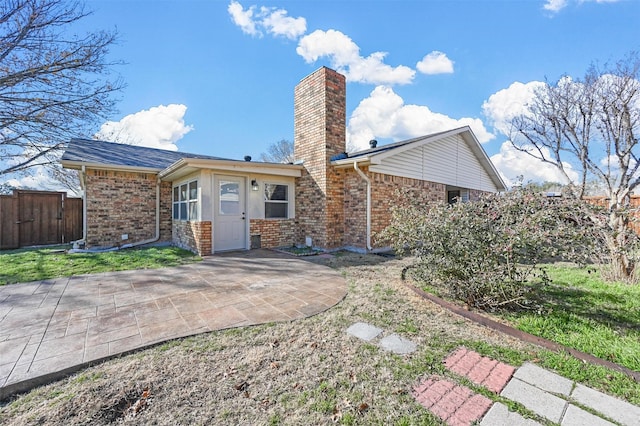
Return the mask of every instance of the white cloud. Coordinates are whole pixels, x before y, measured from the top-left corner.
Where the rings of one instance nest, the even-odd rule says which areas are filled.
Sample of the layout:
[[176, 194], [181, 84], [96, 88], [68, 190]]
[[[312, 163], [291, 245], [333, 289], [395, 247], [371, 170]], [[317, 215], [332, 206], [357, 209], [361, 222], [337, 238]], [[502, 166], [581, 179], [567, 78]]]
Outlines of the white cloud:
[[545, 84], [537, 81], [533, 81], [525, 84], [518, 82], [512, 83], [507, 89], [503, 89], [490, 96], [482, 105], [483, 113], [494, 128], [508, 137], [509, 133], [511, 120], [515, 117], [527, 113], [527, 104], [533, 99], [534, 93], [537, 88], [541, 87]]
[[176, 142], [193, 129], [192, 125], [185, 125], [184, 117], [187, 107], [181, 104], [170, 104], [157, 106], [128, 115], [117, 122], [111, 121], [104, 123], [95, 137], [102, 140], [119, 142], [169, 150], [177, 150]]
[[295, 40], [306, 32], [306, 19], [302, 17], [295, 18], [288, 16], [287, 10], [267, 7], [261, 7], [257, 13], [257, 6], [250, 6], [246, 11], [238, 1], [232, 1], [228, 7], [228, 11], [234, 23], [245, 33], [254, 36], [262, 37], [263, 33], [261, 29], [275, 36], [283, 36], [289, 39]]
[[301, 38], [296, 51], [307, 63], [311, 63], [323, 57], [329, 58], [331, 65], [337, 71], [344, 74], [349, 81], [373, 84], [409, 84], [413, 79], [416, 71], [404, 65], [393, 67], [383, 62], [387, 52], [375, 52], [367, 57], [360, 56], [360, 48], [353, 42], [351, 38], [339, 31], [333, 30], [324, 31], [317, 30], [312, 33]]
[[[553, 13], [557, 13], [558, 12], [569, 5], [570, 0], [546, 0], [545, 4], [543, 5], [543, 9], [549, 11]], [[599, 4], [606, 3], [615, 3], [621, 0], [576, 0], [577, 4], [581, 4], [590, 2], [594, 2]]]
[[445, 53], [438, 51], [433, 51], [425, 56], [421, 61], [417, 63], [416, 67], [421, 73], [429, 75], [452, 73], [454, 72], [453, 61], [450, 60]]
[[[523, 182], [551, 182], [568, 183], [565, 178], [556, 167], [550, 164], [544, 163], [528, 154], [518, 150], [512, 145], [510, 141], [506, 141], [501, 145], [500, 152], [490, 157], [490, 158], [503, 179], [509, 185], [514, 185], [517, 181], [519, 176], [523, 176]], [[572, 181], [578, 182], [579, 178], [578, 173], [567, 163], [562, 163]], [[543, 149], [545, 156], [549, 155], [548, 150]]]
[[290, 39], [295, 40], [306, 32], [306, 19], [301, 17], [295, 18], [287, 16], [287, 11], [280, 9], [271, 9], [263, 7], [261, 8], [263, 19], [262, 24], [267, 30], [270, 33], [277, 36], [283, 36]]
[[249, 9], [245, 10], [241, 4], [233, 0], [228, 7], [228, 12], [231, 16], [233, 21], [244, 33], [255, 36], [260, 36], [261, 34], [256, 27], [256, 23], [253, 18], [255, 6], [251, 6]]
[[568, 2], [568, 0], [547, 0], [543, 7], [546, 10], [552, 12], [557, 12], [567, 6]]
[[353, 112], [349, 120], [347, 142], [347, 149], [352, 152], [368, 148], [368, 141], [375, 138], [390, 138], [396, 141], [469, 125], [480, 142], [484, 143], [495, 137], [487, 131], [480, 119], [474, 118], [465, 118], [455, 119], [442, 114], [431, 111], [427, 106], [411, 105], [404, 104], [404, 100], [390, 88], [385, 86], [378, 86], [371, 92], [370, 97], [363, 99]]

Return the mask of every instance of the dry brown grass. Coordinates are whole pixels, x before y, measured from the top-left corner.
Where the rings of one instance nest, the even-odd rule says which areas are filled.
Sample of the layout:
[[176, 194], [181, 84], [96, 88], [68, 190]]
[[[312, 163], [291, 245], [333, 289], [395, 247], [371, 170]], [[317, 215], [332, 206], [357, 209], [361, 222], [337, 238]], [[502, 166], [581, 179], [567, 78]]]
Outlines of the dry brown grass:
[[[282, 424], [440, 424], [439, 420], [415, 402], [411, 395], [411, 388], [419, 378], [434, 373], [447, 374], [440, 361], [459, 344], [485, 343], [485, 347], [496, 348], [492, 356], [500, 358], [500, 348], [533, 355], [536, 350], [518, 341], [469, 322], [415, 296], [400, 281], [400, 271], [407, 262], [373, 255], [342, 254], [331, 258], [312, 258], [344, 272], [349, 284], [349, 293], [343, 302], [323, 313], [303, 320], [215, 332], [173, 341], [86, 369], [65, 379], [36, 389], [14, 399], [0, 408], [0, 423], [16, 425], [35, 424], [98, 424], [120, 423], [143, 424], [235, 424], [251, 425]], [[345, 330], [357, 321], [364, 321], [384, 329], [386, 334], [395, 332], [417, 343], [418, 351], [405, 357], [393, 354], [346, 334]]]

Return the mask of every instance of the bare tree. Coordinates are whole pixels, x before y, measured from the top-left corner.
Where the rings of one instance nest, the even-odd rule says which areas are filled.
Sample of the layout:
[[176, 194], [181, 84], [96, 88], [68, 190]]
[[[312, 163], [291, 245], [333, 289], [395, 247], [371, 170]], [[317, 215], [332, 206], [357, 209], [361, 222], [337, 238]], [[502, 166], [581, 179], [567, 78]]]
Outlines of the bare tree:
[[[605, 64], [602, 68], [593, 64], [582, 80], [566, 76], [553, 84], [547, 83], [535, 92], [535, 96], [528, 106], [528, 111], [512, 120], [511, 140], [514, 147], [556, 167], [573, 187], [572, 195], [580, 198], [584, 196], [589, 183], [597, 182], [605, 191], [607, 199], [608, 220], [600, 225], [610, 258], [613, 278], [628, 281], [636, 279], [637, 256], [631, 243], [635, 236], [630, 232], [629, 223], [630, 195], [640, 182], [638, 136], [640, 132], [640, 58], [636, 52], [632, 52], [612, 66]], [[578, 173], [578, 179], [574, 178], [569, 168]]]
[[266, 153], [261, 153], [260, 160], [266, 162], [281, 163], [294, 163], [294, 143], [285, 139], [283, 139], [270, 145]]
[[111, 79], [111, 67], [116, 64], [107, 59], [109, 47], [116, 41], [116, 32], [98, 31], [79, 36], [70, 34], [70, 26], [88, 15], [81, 3], [63, 0], [3, 0], [0, 4], [0, 157], [5, 161], [0, 164], [0, 175], [17, 172], [27, 172], [37, 166], [50, 166], [57, 160], [62, 149], [71, 138], [90, 133], [99, 121], [105, 120], [114, 107], [112, 95], [124, 86], [120, 79]]

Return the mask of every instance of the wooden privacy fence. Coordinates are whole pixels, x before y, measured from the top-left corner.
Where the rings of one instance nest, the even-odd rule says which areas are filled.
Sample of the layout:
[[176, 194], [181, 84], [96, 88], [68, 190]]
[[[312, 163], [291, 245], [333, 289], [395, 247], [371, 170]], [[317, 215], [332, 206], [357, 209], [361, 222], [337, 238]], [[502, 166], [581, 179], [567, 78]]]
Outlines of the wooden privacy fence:
[[12, 195], [0, 195], [0, 249], [10, 249], [28, 246], [67, 243], [82, 238], [83, 211], [81, 198], [68, 198], [64, 192], [55, 192], [14, 190]]

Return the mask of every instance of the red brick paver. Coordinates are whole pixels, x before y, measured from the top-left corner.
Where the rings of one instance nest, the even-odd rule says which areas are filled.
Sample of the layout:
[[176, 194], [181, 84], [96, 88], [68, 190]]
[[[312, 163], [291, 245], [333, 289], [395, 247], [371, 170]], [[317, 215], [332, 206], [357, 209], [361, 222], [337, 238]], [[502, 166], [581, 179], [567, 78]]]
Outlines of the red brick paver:
[[475, 351], [468, 350], [467, 348], [461, 347], [444, 360], [444, 365], [451, 371], [466, 377], [470, 379], [475, 384], [483, 386], [496, 393], [501, 392], [508, 382], [515, 371], [515, 368], [507, 364], [502, 363], [487, 357], [483, 357]]
[[414, 387], [413, 395], [420, 404], [431, 411], [445, 421], [449, 426], [467, 426], [478, 420], [487, 412], [493, 402], [482, 395], [474, 394], [470, 389], [456, 384], [447, 380], [432, 376]]

